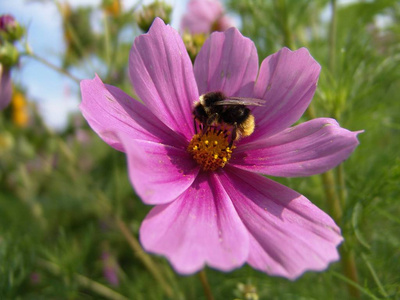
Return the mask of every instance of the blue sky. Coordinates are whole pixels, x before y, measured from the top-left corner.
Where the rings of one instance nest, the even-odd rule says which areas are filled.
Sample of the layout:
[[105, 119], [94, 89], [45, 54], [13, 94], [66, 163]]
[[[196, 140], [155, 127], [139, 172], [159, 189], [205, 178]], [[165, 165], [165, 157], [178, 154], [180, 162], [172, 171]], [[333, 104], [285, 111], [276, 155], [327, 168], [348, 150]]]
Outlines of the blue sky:
[[[54, 128], [61, 128], [65, 125], [68, 113], [72, 111], [77, 111], [80, 100], [79, 87], [75, 82], [32, 59], [23, 57], [20, 61], [20, 68], [13, 71], [12, 75], [14, 82], [19, 83], [26, 88], [30, 99], [34, 99], [38, 104], [41, 112], [47, 124]], [[22, 24], [28, 28], [28, 40], [31, 47], [36, 54], [47, 59], [49, 61], [58, 66], [61, 64], [61, 58], [65, 47], [62, 35], [61, 19], [54, 2], [50, 1], [43, 3], [20, 0], [0, 0], [0, 14], [11, 14]], [[179, 23], [180, 17], [184, 11], [186, 6], [187, 0], [166, 0], [174, 6], [172, 25], [176, 28]], [[81, 5], [98, 5], [102, 0], [70, 0], [69, 3], [74, 7]], [[138, 0], [121, 0], [122, 4], [126, 8], [130, 7], [135, 4]], [[93, 74], [85, 75], [93, 78], [95, 70], [93, 70]], [[142, 1], [148, 3], [152, 1]], [[82, 74], [80, 78], [84, 79]]]

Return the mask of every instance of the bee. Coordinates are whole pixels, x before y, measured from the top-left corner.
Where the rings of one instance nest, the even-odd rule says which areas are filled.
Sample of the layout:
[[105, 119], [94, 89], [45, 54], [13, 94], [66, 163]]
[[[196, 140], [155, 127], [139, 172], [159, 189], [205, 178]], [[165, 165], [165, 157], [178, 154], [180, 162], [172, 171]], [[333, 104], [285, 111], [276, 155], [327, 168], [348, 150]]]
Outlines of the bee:
[[194, 105], [193, 113], [194, 117], [194, 125], [196, 133], [197, 134], [196, 120], [203, 125], [203, 132], [205, 132], [209, 126], [213, 126], [222, 124], [226, 124], [232, 126], [231, 144], [242, 137], [250, 136], [254, 131], [255, 125], [255, 121], [250, 109], [246, 106], [263, 106], [264, 101], [260, 99], [235, 97], [228, 97], [223, 93], [219, 91], [215, 92], [210, 92], [202, 95]]

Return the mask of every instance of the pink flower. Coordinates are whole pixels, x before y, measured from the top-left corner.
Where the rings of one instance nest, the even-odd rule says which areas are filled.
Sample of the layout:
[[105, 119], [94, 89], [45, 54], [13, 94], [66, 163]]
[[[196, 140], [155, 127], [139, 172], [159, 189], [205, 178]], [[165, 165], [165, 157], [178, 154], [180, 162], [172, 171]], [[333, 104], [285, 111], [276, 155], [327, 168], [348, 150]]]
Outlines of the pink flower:
[[12, 95], [12, 83], [9, 69], [0, 64], [0, 110], [4, 109], [8, 106], [11, 101]]
[[[92, 80], [85, 80], [81, 82], [82, 99], [81, 110], [87, 121], [103, 140], [116, 149], [126, 153], [131, 183], [145, 204], [156, 205], [142, 223], [140, 230], [140, 239], [145, 250], [166, 256], [180, 274], [190, 274], [208, 266], [225, 271], [240, 267], [246, 262], [254, 268], [270, 274], [295, 279], [307, 270], [324, 270], [330, 262], [338, 260], [337, 246], [343, 239], [337, 226], [332, 219], [302, 195], [259, 174], [278, 176], [306, 176], [324, 172], [346, 159], [358, 144], [357, 133], [341, 128], [335, 120], [326, 118], [316, 119], [288, 128], [300, 118], [310, 103], [316, 88], [320, 67], [305, 48], [294, 51], [285, 48], [265, 59], [259, 68], [257, 52], [253, 42], [234, 28], [212, 34], [199, 53], [193, 67], [178, 32], [157, 18], [148, 33], [136, 38], [130, 54], [129, 68], [132, 85], [143, 104], [135, 100], [116, 87], [104, 84], [97, 76]], [[202, 95], [212, 91], [221, 91], [228, 96], [253, 97], [266, 100], [265, 105], [252, 109], [256, 124], [255, 133], [236, 142], [231, 158], [224, 167], [213, 171], [204, 171], [188, 152], [188, 146], [195, 133], [192, 112], [194, 102]]]
[[188, 5], [188, 10], [186, 14], [182, 17], [181, 27], [183, 31], [188, 31], [192, 34], [208, 34], [214, 31], [224, 31], [229, 28], [234, 26], [232, 22], [225, 14], [224, 9], [221, 3], [217, 0], [191, 0]]
[[104, 278], [108, 281], [110, 285], [114, 286], [118, 286], [119, 284], [119, 280], [117, 272], [116, 264], [109, 252], [105, 251], [103, 251], [101, 257], [103, 265], [103, 274]]

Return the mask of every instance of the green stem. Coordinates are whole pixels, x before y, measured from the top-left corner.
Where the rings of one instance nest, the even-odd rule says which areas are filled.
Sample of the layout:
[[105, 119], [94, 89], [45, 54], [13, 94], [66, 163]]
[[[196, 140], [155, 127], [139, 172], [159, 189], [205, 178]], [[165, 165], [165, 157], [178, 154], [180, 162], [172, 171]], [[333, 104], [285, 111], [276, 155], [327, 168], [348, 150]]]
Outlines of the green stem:
[[331, 7], [332, 13], [329, 31], [329, 50], [328, 57], [329, 58], [328, 65], [333, 75], [335, 69], [336, 57], [336, 31], [337, 25], [336, 4], [336, 0], [331, 0]]
[[[342, 164], [336, 168], [336, 175], [337, 185], [331, 187], [334, 194], [332, 198], [328, 197], [328, 202], [330, 204], [333, 217], [338, 224], [342, 224], [342, 207], [345, 207], [346, 203], [347, 193], [345, 182], [344, 168]], [[336, 64], [336, 53], [337, 9], [336, 0], [331, 0], [331, 8], [332, 14], [330, 24], [329, 33], [328, 66], [332, 74], [335, 74]], [[344, 275], [348, 277], [352, 281], [358, 285], [358, 279], [357, 270], [354, 253], [345, 243], [340, 250], [342, 259], [341, 259]], [[360, 292], [354, 285], [348, 284], [348, 291], [351, 296], [358, 299], [361, 297]], [[335, 179], [332, 173], [328, 174], [326, 173], [328, 177], [333, 177], [329, 179], [334, 185]]]
[[80, 83], [80, 79], [71, 74], [59, 67], [55, 65], [33, 53], [27, 53], [24, 55], [26, 55], [40, 62], [50, 68], [68, 77], [74, 81], [78, 84]]
[[380, 300], [368, 290], [364, 288], [357, 283], [355, 283], [344, 276], [338, 273], [334, 272], [332, 272], [333, 276], [334, 276], [346, 282], [347, 284], [352, 286], [356, 289], [368, 296], [372, 299], [376, 300]]
[[375, 281], [382, 295], [386, 298], [390, 297], [384, 288], [384, 287], [380, 281], [378, 276], [375, 271], [372, 265], [369, 261], [367, 257], [363, 252], [361, 255], [361, 256], [366, 264], [371, 273], [371, 274]]
[[144, 265], [158, 282], [165, 293], [169, 298], [173, 298], [174, 294], [172, 289], [165, 279], [160, 271], [154, 263], [151, 258], [148, 254], [144, 252], [138, 241], [131, 233], [129, 229], [126, 225], [121, 219], [116, 219], [116, 223], [118, 227], [137, 257], [141, 260]]
[[208, 281], [205, 269], [204, 269], [199, 272], [199, 277], [202, 284], [205, 295], [207, 300], [214, 300], [214, 298]]
[[339, 185], [338, 188], [339, 197], [342, 207], [344, 207], [347, 196], [347, 189], [345, 183], [345, 174], [343, 164], [340, 164], [336, 169], [337, 180]]
[[111, 59], [110, 40], [110, 32], [108, 18], [107, 14], [105, 12], [104, 17], [104, 39], [105, 53], [106, 59], [107, 69], [110, 70], [111, 63]]
[[[92, 291], [105, 298], [115, 300], [128, 300], [128, 298], [118, 293], [110, 288], [95, 281], [85, 276], [75, 273], [74, 272], [73, 276], [77, 283], [81, 286]], [[57, 276], [63, 275], [62, 274], [61, 268], [57, 265], [51, 262], [41, 259], [39, 261], [39, 265], [48, 271]]]
[[286, 0], [275, 0], [274, 2], [276, 10], [278, 11], [278, 15], [280, 16], [281, 28], [284, 40], [284, 46], [288, 47], [288, 48], [292, 49], [294, 48], [294, 44], [292, 35], [290, 31], [290, 29], [288, 15], [286, 7]]
[[334, 220], [340, 225], [342, 220], [342, 217], [343, 213], [341, 203], [336, 191], [336, 185], [333, 171], [331, 170], [321, 174], [321, 177], [326, 197], [327, 198], [328, 208], [331, 213]]
[[[337, 177], [341, 178], [339, 189], [340, 193], [340, 196], [338, 196], [336, 183], [334, 174], [332, 170], [326, 172], [320, 175], [322, 180], [323, 186], [327, 200], [329, 210], [333, 218], [337, 224], [341, 225], [343, 213], [342, 207], [344, 206], [346, 199], [346, 191], [344, 177], [344, 170], [338, 169], [338, 173], [342, 173]], [[358, 277], [354, 254], [350, 249], [346, 249], [346, 243], [340, 248], [342, 266], [344, 275], [351, 281], [356, 284], [347, 284], [349, 294], [353, 297], [359, 299], [360, 297], [360, 292], [357, 287], [358, 283]], [[311, 103], [306, 113], [309, 119], [317, 118], [312, 103]], [[343, 168], [343, 166], [339, 166], [339, 168]]]
[[[343, 245], [340, 250], [341, 257], [341, 261], [344, 275], [351, 281], [358, 285], [359, 280], [358, 279], [357, 269], [353, 250], [347, 248], [346, 245]], [[347, 286], [349, 294], [354, 298], [356, 299], [360, 299], [361, 295], [359, 290], [355, 285], [349, 284]]]

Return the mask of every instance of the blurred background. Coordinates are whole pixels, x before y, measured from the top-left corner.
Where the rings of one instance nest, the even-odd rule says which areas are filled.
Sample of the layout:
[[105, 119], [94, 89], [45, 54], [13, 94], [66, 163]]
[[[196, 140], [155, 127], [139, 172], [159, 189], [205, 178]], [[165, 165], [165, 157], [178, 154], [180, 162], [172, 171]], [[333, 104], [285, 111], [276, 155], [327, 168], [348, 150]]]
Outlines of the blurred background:
[[[127, 73], [129, 51], [135, 37], [147, 31], [154, 17], [160, 17], [179, 31], [193, 61], [207, 36], [213, 31], [235, 26], [255, 42], [260, 60], [286, 46], [292, 49], [306, 47], [322, 67], [318, 88], [311, 107], [300, 121], [316, 117], [334, 117], [344, 127], [354, 131], [365, 130], [359, 137], [361, 144], [349, 159], [336, 169], [325, 174], [306, 178], [273, 178], [301, 193], [333, 217], [342, 229], [345, 241], [340, 248], [342, 259], [321, 273], [308, 272], [294, 282], [282, 278], [270, 277], [247, 266], [228, 274], [207, 268], [208, 282], [216, 299], [400, 299], [400, 138], [400, 67], [400, 3], [394, 0], [346, 1], [324, 0], [248, 0], [204, 1], [210, 5], [204, 12], [207, 16], [200, 20], [187, 9], [189, 0], [153, 1], [116, 0], [45, 1], [0, 0], [0, 112], [0, 299], [207, 299], [199, 275], [183, 276], [174, 273], [165, 259], [145, 254], [137, 243], [137, 234], [141, 222], [151, 208], [142, 204], [128, 181], [125, 156], [110, 147], [91, 131], [78, 110], [80, 99], [79, 81], [99, 75], [105, 83], [115, 85], [134, 96]], [[181, 22], [185, 16], [208, 25], [202, 31]], [[339, 213], [327, 200], [330, 192], [341, 202]]]

